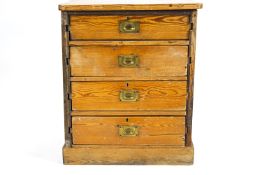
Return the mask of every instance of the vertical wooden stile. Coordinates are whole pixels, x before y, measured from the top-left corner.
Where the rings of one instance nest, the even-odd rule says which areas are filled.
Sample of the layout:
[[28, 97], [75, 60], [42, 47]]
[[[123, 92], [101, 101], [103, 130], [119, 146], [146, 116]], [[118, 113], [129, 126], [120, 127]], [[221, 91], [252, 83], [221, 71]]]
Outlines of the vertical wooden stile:
[[191, 16], [190, 15], [191, 29], [189, 35], [190, 42], [189, 47], [189, 51], [188, 70], [188, 91], [187, 106], [186, 125], [187, 130], [186, 137], [186, 146], [192, 146], [192, 124], [193, 106], [193, 99], [194, 81], [194, 76], [195, 60], [195, 56], [196, 38], [196, 24], [197, 14], [197, 10], [193, 10]]
[[69, 33], [68, 29], [69, 23], [69, 17], [67, 12], [62, 12], [62, 27], [61, 25], [62, 31], [62, 52], [63, 72], [63, 78], [64, 98], [64, 118], [65, 138], [65, 146], [67, 147], [71, 147], [72, 145], [72, 138], [70, 130], [72, 124], [71, 123], [71, 115], [70, 117], [71, 109], [71, 101], [70, 96], [71, 92], [70, 87], [70, 74], [69, 55]]

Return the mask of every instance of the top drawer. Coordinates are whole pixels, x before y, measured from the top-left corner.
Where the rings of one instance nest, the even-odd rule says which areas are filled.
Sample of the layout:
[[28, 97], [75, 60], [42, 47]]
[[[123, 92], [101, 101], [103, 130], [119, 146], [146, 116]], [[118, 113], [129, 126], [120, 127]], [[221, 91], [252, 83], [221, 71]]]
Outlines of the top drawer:
[[120, 40], [148, 40], [171, 39], [188, 39], [190, 26], [189, 21], [189, 15], [147, 15], [135, 16], [115, 15], [111, 16], [77, 15], [71, 15], [70, 18], [70, 39], [73, 40], [111, 40], [109, 39]]

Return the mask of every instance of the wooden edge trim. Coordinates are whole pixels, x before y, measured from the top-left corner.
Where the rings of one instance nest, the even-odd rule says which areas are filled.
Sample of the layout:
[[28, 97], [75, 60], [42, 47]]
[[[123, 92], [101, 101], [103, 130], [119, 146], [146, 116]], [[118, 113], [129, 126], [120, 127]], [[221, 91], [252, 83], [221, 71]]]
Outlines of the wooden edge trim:
[[69, 38], [69, 34], [67, 30], [68, 20], [69, 22], [69, 16], [67, 12], [62, 12], [61, 14], [61, 18], [62, 42], [62, 51], [63, 79], [63, 84], [64, 104], [64, 126], [65, 140], [65, 144], [68, 148], [69, 147], [72, 145], [72, 136], [70, 132], [71, 122], [71, 115], [70, 117], [71, 109], [71, 100], [69, 99], [70, 89], [70, 67], [67, 60], [69, 59], [69, 48], [68, 44]]
[[77, 116], [108, 116], [108, 114], [113, 115], [126, 115], [124, 116], [131, 115], [137, 115], [135, 116], [142, 115], [147, 115], [151, 116], [153, 115], [158, 116], [167, 115], [184, 116], [186, 115], [186, 111], [72, 111], [71, 113], [72, 117]]
[[185, 76], [181, 77], [71, 77], [70, 80], [73, 81], [79, 82], [90, 81], [148, 81], [152, 80], [159, 81], [167, 81], [171, 80], [178, 81], [186, 81], [187, 79], [187, 77]]
[[86, 11], [67, 11], [70, 16], [77, 15], [92, 15], [99, 16], [124, 15], [140, 16], [143, 15], [188, 15], [186, 16], [190, 15], [192, 10], [117, 10], [105, 11], [107, 10], [99, 11], [90, 11], [84, 10]]
[[92, 164], [102, 165], [103, 164], [108, 165], [112, 164], [133, 165], [139, 164], [148, 165], [189, 165], [193, 164], [194, 154], [194, 150], [193, 145], [188, 147], [161, 146], [129, 146], [99, 145], [93, 145], [77, 146], [73, 145], [72, 148], [63, 147], [63, 163], [67, 165]]
[[69, 3], [65, 4], [61, 4], [58, 6], [60, 11], [101, 11], [120, 10], [187, 10], [200, 9], [204, 6], [203, 5], [202, 3], [187, 3], [167, 4], [111, 4], [113, 5], [105, 4], [100, 4], [102, 5], [96, 4], [93, 5], [89, 4], [80, 4]]
[[197, 10], [193, 10], [191, 16], [190, 16], [192, 24], [191, 25], [190, 37], [189, 56], [189, 63], [187, 71], [188, 71], [187, 76], [188, 76], [187, 81], [188, 81], [187, 85], [188, 87], [187, 89], [188, 93], [186, 109], [187, 112], [186, 117], [186, 124], [187, 130], [186, 137], [185, 142], [186, 140], [186, 146], [188, 146], [192, 145], [192, 127], [193, 107], [193, 102], [194, 82], [194, 75], [195, 61], [195, 57], [196, 39], [196, 35], [197, 15]]
[[[108, 118], [112, 118], [125, 117], [123, 118], [128, 117], [136, 117], [151, 118], [157, 117], [158, 118], [166, 118], [171, 117], [180, 118], [184, 118], [185, 120], [185, 115], [154, 115], [156, 116], [152, 115], [137, 115], [129, 116], [131, 115], [127, 116], [129, 115], [122, 116], [124, 115], [118, 116], [116, 116], [109, 114], [105, 115], [92, 115], [91, 117], [97, 118], [101, 117], [99, 118], [104, 118], [104, 119], [108, 117]], [[80, 115], [76, 115], [72, 116], [72, 121], [75, 118], [84, 117], [88, 117], [90, 116]]]
[[134, 45], [138, 45], [142, 46], [146, 45], [155, 46], [168, 46], [173, 45], [184, 46], [188, 46], [189, 44], [189, 40], [173, 40], [169, 41], [69, 41], [69, 46], [88, 46], [92, 45], [92, 46], [96, 45], [100, 46], [119, 46]]

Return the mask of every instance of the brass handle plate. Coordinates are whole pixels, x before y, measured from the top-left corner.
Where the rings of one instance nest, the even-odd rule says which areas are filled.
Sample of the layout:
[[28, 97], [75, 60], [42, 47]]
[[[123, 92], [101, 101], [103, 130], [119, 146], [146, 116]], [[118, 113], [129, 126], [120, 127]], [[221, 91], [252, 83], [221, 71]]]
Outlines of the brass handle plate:
[[119, 136], [138, 136], [138, 126], [119, 126]]
[[138, 100], [139, 96], [139, 92], [135, 90], [121, 90], [120, 92], [119, 99], [120, 97], [120, 101], [129, 102], [133, 102]]
[[120, 21], [119, 24], [119, 31], [122, 33], [138, 33], [140, 29], [140, 23], [137, 21], [133, 21], [123, 20], [125, 21]]
[[119, 55], [118, 58], [118, 63], [120, 67], [129, 67], [127, 68], [138, 67], [139, 65], [139, 57], [136, 55]]

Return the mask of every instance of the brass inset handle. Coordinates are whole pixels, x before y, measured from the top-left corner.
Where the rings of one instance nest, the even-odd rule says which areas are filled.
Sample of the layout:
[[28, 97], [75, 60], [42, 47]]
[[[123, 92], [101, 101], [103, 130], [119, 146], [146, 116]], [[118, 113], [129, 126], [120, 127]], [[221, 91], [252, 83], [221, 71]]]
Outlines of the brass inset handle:
[[138, 33], [140, 29], [140, 23], [137, 21], [130, 21], [126, 20], [124, 21], [120, 21], [119, 24], [119, 31], [122, 33]]
[[138, 67], [139, 65], [139, 57], [136, 55], [119, 55], [118, 58], [118, 63], [120, 67]]
[[135, 90], [121, 90], [120, 92], [119, 99], [120, 97], [120, 101], [133, 102], [138, 100], [139, 96], [139, 92]]
[[118, 126], [119, 128], [119, 136], [138, 136], [138, 126]]

